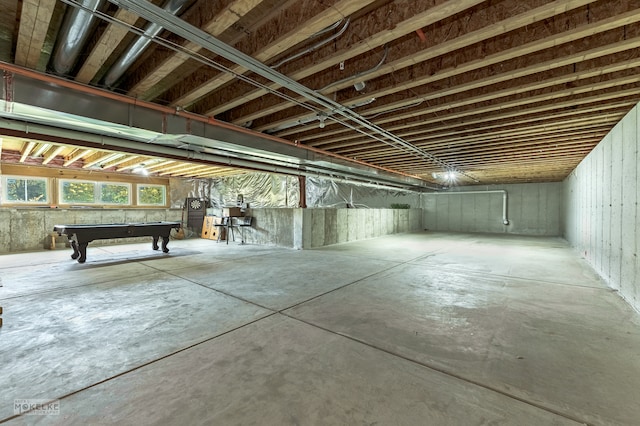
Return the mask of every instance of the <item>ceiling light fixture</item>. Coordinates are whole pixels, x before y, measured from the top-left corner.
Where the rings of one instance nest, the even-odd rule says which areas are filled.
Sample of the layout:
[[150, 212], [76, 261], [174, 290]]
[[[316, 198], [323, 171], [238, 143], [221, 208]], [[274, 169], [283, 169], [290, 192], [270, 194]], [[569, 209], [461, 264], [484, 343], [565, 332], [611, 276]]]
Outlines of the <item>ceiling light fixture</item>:
[[456, 181], [457, 179], [457, 175], [455, 171], [451, 170], [449, 170], [444, 174], [444, 178], [447, 182], [452, 183]]
[[141, 164], [133, 169], [132, 172], [138, 174], [142, 174], [140, 175], [146, 176], [150, 173], [149, 172], [144, 166], [144, 164]]
[[325, 129], [325, 121], [327, 117], [326, 115], [320, 113], [320, 114], [317, 115], [317, 117], [319, 121], [319, 128], [323, 129], [324, 127]]

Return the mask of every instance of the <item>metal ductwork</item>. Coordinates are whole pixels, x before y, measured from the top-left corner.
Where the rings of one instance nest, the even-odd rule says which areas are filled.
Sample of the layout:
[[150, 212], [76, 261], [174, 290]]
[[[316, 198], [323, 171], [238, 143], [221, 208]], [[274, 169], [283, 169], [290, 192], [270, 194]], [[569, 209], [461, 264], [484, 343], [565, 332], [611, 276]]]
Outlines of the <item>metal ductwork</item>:
[[[155, 37], [163, 30], [163, 26], [155, 23], [150, 23], [145, 28], [144, 35], [139, 36], [113, 65], [104, 77], [104, 84], [110, 88], [114, 87], [118, 81], [146, 49]], [[164, 6], [164, 10], [173, 15], [177, 15], [190, 0], [168, 0]]]
[[417, 191], [436, 189], [420, 178], [259, 133], [203, 116], [138, 100], [97, 88], [57, 78], [0, 62], [0, 71], [10, 76], [0, 88], [0, 132], [10, 136], [78, 146], [93, 146], [117, 152], [122, 151], [230, 167], [245, 168], [292, 175], [305, 175], [344, 179], [357, 182]]
[[71, 73], [76, 63], [82, 49], [93, 32], [98, 22], [94, 12], [103, 8], [106, 4], [106, 0], [78, 0], [80, 7], [69, 7], [66, 13], [59, 33], [60, 35], [53, 52], [51, 63], [52, 70], [57, 74], [67, 76]]

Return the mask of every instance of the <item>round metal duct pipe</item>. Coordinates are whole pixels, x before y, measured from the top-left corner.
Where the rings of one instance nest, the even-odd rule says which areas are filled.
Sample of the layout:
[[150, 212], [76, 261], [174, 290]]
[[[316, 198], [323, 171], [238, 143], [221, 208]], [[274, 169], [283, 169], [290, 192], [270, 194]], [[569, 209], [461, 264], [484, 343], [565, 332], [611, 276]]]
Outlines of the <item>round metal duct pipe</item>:
[[[146, 49], [152, 41], [163, 29], [161, 25], [154, 23], [150, 23], [145, 28], [144, 35], [139, 36], [113, 65], [104, 77], [104, 84], [110, 88], [115, 86], [118, 81], [127, 70], [140, 56]], [[164, 10], [174, 15], [178, 14], [186, 4], [192, 0], [168, 0], [164, 6]]]
[[79, 0], [81, 7], [69, 7], [65, 15], [59, 34], [58, 40], [55, 46], [51, 62], [51, 67], [56, 74], [68, 76], [71, 72], [76, 63], [81, 51], [98, 22], [98, 20], [94, 14], [95, 10], [101, 10], [106, 4], [106, 0]]

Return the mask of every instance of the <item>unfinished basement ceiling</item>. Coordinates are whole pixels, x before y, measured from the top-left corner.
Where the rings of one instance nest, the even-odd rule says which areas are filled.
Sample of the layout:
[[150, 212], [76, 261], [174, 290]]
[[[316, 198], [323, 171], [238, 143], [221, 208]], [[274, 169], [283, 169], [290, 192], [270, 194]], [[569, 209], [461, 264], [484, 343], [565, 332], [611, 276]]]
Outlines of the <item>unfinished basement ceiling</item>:
[[159, 156], [143, 155], [133, 155], [123, 152], [111, 150], [90, 148], [65, 144], [58, 144], [40, 140], [5, 137], [1, 139], [3, 152], [3, 162], [28, 165], [47, 165], [55, 167], [93, 171], [116, 172], [179, 178], [186, 177], [212, 178], [238, 174], [244, 172], [236, 168], [216, 166], [164, 158]]
[[[357, 0], [299, 0], [153, 1], [176, 15], [164, 29], [160, 28], [162, 15], [117, 7], [128, 1], [82, 0], [84, 10], [71, 0], [0, 0], [0, 57], [2, 61], [149, 102], [209, 117], [442, 185], [445, 171], [457, 171], [457, 185], [557, 181], [562, 180], [640, 99], [640, 2], [627, 0], [381, 1]], [[230, 55], [214, 54], [207, 42], [199, 42], [192, 27], [199, 28], [229, 48]], [[244, 54], [267, 71], [248, 70], [237, 54]], [[153, 41], [137, 36], [136, 31], [154, 37]], [[86, 41], [75, 34], [86, 29]]]

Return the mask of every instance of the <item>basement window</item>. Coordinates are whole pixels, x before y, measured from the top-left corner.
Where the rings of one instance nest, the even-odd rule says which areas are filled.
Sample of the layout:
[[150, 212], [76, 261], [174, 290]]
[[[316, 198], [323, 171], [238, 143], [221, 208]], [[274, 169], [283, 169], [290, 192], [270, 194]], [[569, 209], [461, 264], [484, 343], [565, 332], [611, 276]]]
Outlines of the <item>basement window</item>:
[[126, 183], [101, 182], [70, 180], [60, 180], [60, 202], [63, 204], [87, 204], [110, 205], [116, 205], [123, 206], [131, 204], [131, 185]]
[[5, 203], [45, 204], [48, 204], [48, 183], [46, 178], [25, 177], [3, 176], [2, 180], [3, 194], [3, 199]]
[[166, 206], [166, 187], [162, 185], [147, 185], [137, 184], [137, 204], [144, 206]]

